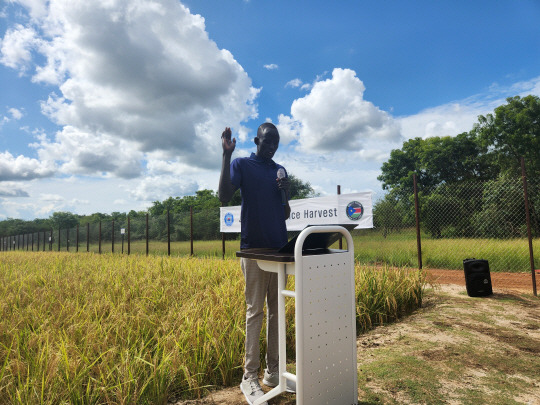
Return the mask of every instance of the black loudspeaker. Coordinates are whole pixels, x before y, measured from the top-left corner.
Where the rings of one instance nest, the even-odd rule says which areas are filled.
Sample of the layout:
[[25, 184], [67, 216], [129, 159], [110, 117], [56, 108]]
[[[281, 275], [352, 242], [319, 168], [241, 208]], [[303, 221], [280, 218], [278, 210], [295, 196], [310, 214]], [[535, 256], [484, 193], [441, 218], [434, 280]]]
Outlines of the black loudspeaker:
[[466, 259], [463, 261], [465, 276], [467, 294], [472, 297], [488, 296], [493, 294], [488, 260]]

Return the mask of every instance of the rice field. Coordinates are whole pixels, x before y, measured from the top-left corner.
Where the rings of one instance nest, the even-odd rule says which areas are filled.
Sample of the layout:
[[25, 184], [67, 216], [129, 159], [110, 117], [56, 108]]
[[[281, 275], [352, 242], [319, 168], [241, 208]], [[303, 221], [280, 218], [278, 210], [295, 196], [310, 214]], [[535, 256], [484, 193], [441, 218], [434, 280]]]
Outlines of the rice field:
[[[0, 257], [0, 404], [166, 404], [169, 397], [197, 398], [210, 389], [237, 384], [242, 373], [245, 307], [243, 296], [243, 280], [237, 260], [211, 257], [179, 257], [85, 253], [77, 254], [62, 252], [1, 252]], [[425, 273], [400, 269], [374, 269], [367, 266], [356, 266], [357, 323], [359, 332], [378, 324], [395, 320], [421, 305], [425, 283]], [[290, 299], [287, 305], [289, 353], [294, 353], [294, 304]]]

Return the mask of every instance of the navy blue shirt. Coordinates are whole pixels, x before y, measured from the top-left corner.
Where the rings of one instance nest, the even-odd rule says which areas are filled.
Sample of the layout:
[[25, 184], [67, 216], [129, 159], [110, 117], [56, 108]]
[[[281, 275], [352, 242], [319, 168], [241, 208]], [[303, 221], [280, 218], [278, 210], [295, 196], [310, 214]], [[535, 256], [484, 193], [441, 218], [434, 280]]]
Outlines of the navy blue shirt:
[[285, 211], [281, 199], [281, 194], [276, 182], [278, 169], [283, 167], [272, 160], [268, 162], [260, 158], [253, 152], [249, 158], [236, 158], [231, 164], [230, 169], [231, 181], [233, 185], [241, 190], [242, 201], [241, 208], [241, 248], [279, 248], [287, 243], [287, 234], [285, 220]]

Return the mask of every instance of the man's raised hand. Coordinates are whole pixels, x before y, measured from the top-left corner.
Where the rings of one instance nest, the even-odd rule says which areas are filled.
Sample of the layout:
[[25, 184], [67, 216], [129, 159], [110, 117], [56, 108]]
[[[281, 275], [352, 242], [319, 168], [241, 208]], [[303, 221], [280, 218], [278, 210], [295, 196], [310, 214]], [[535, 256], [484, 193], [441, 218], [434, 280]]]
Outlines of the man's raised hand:
[[231, 141], [231, 135], [232, 135], [230, 127], [226, 127], [221, 136], [222, 140], [222, 142], [223, 152], [231, 155], [235, 148], [236, 143], [236, 139], [234, 137]]

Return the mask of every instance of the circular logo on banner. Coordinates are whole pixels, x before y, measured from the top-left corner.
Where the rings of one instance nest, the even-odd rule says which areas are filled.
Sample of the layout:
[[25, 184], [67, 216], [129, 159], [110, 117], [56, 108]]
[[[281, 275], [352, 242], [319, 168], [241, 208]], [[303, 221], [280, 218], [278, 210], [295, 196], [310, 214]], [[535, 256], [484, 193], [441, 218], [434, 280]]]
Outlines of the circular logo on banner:
[[234, 217], [232, 213], [228, 212], [229, 213], [226, 213], [224, 217], [224, 221], [227, 227], [228, 226], [232, 226], [232, 225], [234, 221]]
[[361, 203], [357, 201], [352, 201], [347, 205], [346, 209], [346, 213], [349, 219], [356, 221], [360, 219], [363, 215], [364, 211], [364, 209]]

